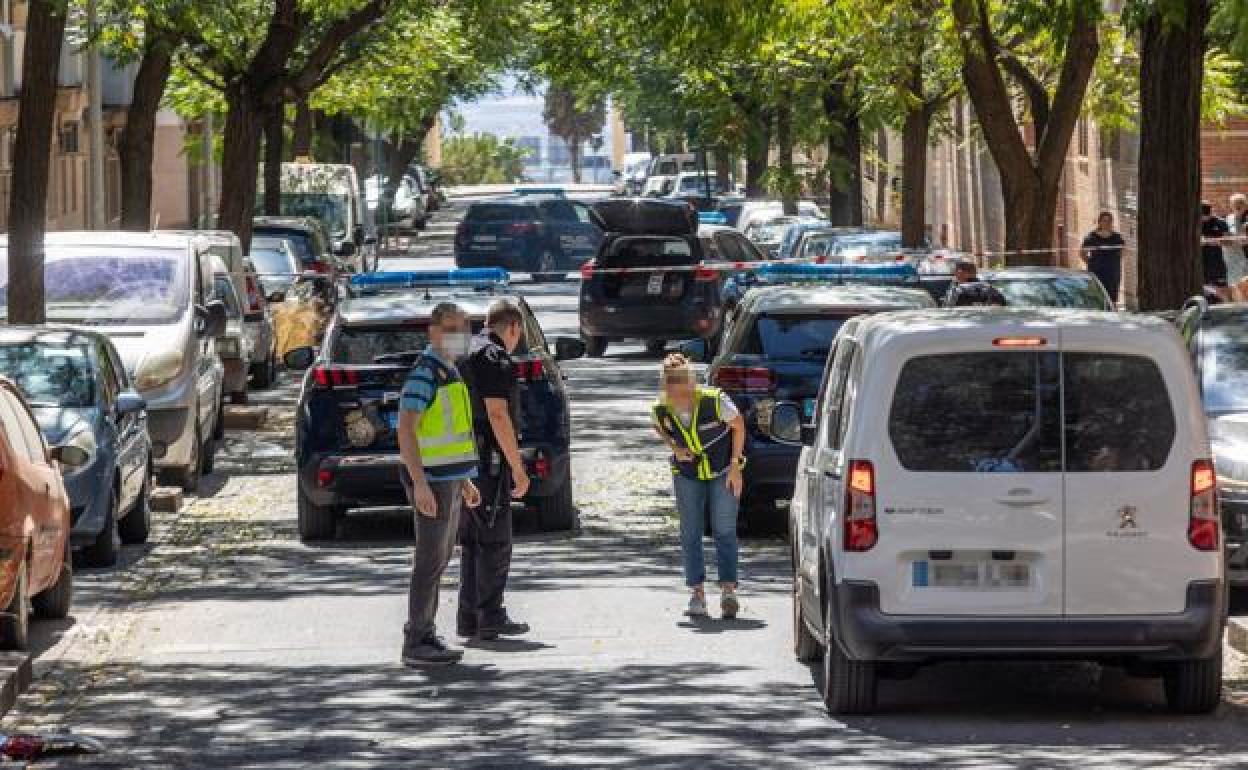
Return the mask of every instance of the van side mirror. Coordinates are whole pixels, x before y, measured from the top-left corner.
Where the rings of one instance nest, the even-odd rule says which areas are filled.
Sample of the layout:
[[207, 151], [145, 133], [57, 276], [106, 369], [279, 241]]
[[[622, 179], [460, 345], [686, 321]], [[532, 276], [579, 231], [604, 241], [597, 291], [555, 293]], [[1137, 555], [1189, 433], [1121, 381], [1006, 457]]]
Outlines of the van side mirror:
[[310, 367], [314, 361], [316, 354], [314, 348], [307, 346], [290, 349], [284, 354], [283, 359], [286, 366], [293, 371], [299, 371], [304, 370]]
[[793, 402], [779, 402], [774, 405], [771, 412], [768, 434], [774, 440], [780, 443], [791, 445], [796, 445], [802, 443], [803, 433], [803, 417], [800, 406]]
[[554, 339], [555, 345], [555, 357], [556, 361], [574, 360], [584, 357], [586, 353], [586, 345], [581, 339], [574, 337], [558, 337]]
[[219, 338], [225, 334], [228, 320], [226, 306], [221, 300], [212, 300], [205, 305], [196, 308], [196, 332], [200, 337]]
[[115, 404], [116, 412], [120, 415], [126, 415], [138, 413], [146, 409], [146, 403], [144, 398], [136, 392], [132, 391], [122, 391], [116, 398]]
[[698, 339], [687, 340], [679, 345], [678, 349], [688, 360], [695, 362], [704, 363], [708, 362], [710, 355], [709, 345], [706, 340], [698, 338]]

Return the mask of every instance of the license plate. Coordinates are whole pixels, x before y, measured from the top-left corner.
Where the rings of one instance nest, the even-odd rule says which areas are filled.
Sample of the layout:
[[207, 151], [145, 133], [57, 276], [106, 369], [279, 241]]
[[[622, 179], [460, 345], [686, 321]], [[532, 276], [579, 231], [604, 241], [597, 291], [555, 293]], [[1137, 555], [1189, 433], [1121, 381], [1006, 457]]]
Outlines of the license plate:
[[657, 295], [661, 294], [663, 287], [665, 274], [661, 273], [657, 273], [650, 276], [647, 285], [647, 294], [652, 295]]
[[497, 237], [493, 235], [478, 235], [473, 238], [474, 242], [481, 243], [494, 243], [497, 241]]
[[980, 590], [993, 590], [1027, 588], [1030, 584], [1030, 565], [1022, 562], [931, 562], [923, 560], [912, 563], [912, 585], [917, 588], [946, 588]]

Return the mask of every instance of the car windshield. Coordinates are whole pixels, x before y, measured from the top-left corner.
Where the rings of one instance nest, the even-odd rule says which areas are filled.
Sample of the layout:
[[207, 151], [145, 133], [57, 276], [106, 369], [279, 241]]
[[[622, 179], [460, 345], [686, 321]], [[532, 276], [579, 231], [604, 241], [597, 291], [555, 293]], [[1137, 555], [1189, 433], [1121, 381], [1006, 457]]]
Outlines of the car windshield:
[[793, 223], [787, 222], [770, 222], [751, 225], [746, 234], [748, 238], [756, 243], [778, 243], [782, 241], [786, 232]]
[[700, 193], [705, 191], [709, 185], [710, 192], [718, 192], [718, 181], [713, 177], [708, 176], [704, 179], [701, 175], [681, 177], [679, 190], [683, 193]]
[[266, 277], [284, 277], [299, 272], [298, 266], [295, 262], [292, 253], [283, 241], [254, 241], [250, 256], [258, 274], [262, 279]]
[[834, 247], [839, 237], [832, 234], [815, 234], [808, 236], [801, 241], [800, 250], [800, 256], [804, 258], [809, 258], [821, 256], [827, 256], [832, 253]]
[[[359, 366], [387, 362], [378, 358], [406, 353], [418, 353], [425, 350], [429, 343], [427, 322], [397, 326], [344, 326], [334, 339], [331, 355], [332, 363]], [[473, 333], [479, 332], [483, 325], [482, 320], [472, 320], [471, 325]]]
[[901, 249], [901, 242], [899, 238], [875, 239], [841, 239], [835, 243], [834, 253], [843, 256], [858, 256], [872, 258], [889, 256]]
[[338, 237], [346, 236], [348, 197], [344, 195], [325, 193], [282, 193], [280, 213], [284, 216], [303, 216], [316, 218], [323, 222], [332, 234]]
[[641, 236], [619, 238], [613, 243], [609, 252], [603, 259], [603, 267], [666, 267], [687, 265], [693, 262], [692, 250], [688, 241], [677, 237]]
[[1060, 276], [1052, 277], [988, 280], [990, 284], [1003, 294], [1009, 307], [1044, 307], [1110, 310], [1104, 291], [1095, 278], [1088, 276]]
[[1208, 319], [1200, 337], [1200, 358], [1199, 363], [1205, 407], [1209, 413], [1248, 411], [1248, 314], [1243, 315], [1215, 317]]
[[465, 216], [465, 221], [484, 222], [509, 222], [527, 220], [533, 220], [538, 218], [530, 207], [522, 205], [500, 204], [478, 204], [470, 207]]
[[32, 407], [86, 408], [94, 405], [94, 375], [87, 345], [51, 344], [35, 340], [10, 344], [0, 343], [0, 374], [14, 381], [26, 396]]
[[812, 314], [760, 315], [745, 342], [741, 353], [763, 355], [769, 358], [787, 360], [811, 360], [824, 361], [836, 335], [847, 319], [846, 315]]
[[311, 235], [300, 232], [281, 233], [281, 239], [287, 242], [298, 259], [302, 262], [307, 262], [314, 261], [317, 257], [313, 244], [313, 239]]
[[[95, 246], [49, 249], [45, 256], [45, 288], [46, 316], [49, 321], [107, 325], [149, 325], [170, 323], [178, 319], [188, 306], [188, 281], [185, 256], [180, 249], [149, 250]], [[7, 250], [0, 253], [0, 306], [7, 312], [8, 286]]]

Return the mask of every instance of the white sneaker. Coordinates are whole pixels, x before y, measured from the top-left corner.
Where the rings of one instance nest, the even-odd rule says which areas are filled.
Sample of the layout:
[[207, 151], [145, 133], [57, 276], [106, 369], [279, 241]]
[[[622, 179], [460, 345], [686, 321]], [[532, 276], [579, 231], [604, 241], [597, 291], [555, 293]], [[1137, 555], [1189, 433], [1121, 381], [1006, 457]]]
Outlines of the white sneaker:
[[705, 617], [709, 615], [705, 598], [703, 595], [694, 594], [691, 597], [685, 614], [692, 617]]

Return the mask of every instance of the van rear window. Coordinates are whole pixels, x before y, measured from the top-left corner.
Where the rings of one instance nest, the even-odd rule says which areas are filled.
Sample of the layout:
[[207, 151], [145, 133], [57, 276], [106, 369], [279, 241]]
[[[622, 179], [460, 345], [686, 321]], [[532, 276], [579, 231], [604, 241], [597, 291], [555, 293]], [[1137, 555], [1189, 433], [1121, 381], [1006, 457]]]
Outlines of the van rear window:
[[[904, 365], [894, 395], [889, 421], [889, 436], [902, 466], [910, 471], [943, 472], [1099, 472], [1151, 471], [1163, 468], [1175, 436], [1175, 420], [1165, 385], [1156, 364], [1145, 357], [1078, 353], [1056, 353], [994, 352], [933, 355], [913, 358]], [[1063, 398], [1065, 407], [1065, 457], [1063, 453]]]

